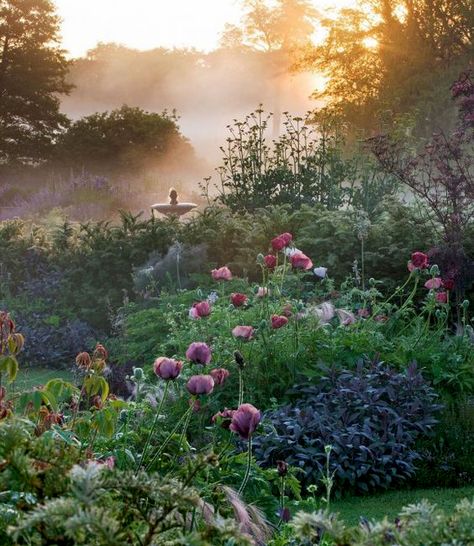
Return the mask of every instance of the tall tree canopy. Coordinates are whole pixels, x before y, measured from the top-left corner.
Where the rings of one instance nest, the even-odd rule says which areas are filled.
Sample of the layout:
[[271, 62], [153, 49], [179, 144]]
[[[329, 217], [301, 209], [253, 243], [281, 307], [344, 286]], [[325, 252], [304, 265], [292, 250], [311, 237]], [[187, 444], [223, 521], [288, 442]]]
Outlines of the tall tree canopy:
[[305, 65], [324, 73], [328, 79], [327, 85], [319, 96], [327, 100], [331, 106], [357, 125], [367, 130], [373, 129], [382, 113], [388, 111], [394, 115], [417, 111], [427, 130], [440, 123], [445, 105], [444, 98], [448, 92], [450, 83], [473, 60], [474, 6], [473, 0], [359, 0], [358, 8], [342, 10], [336, 19], [327, 19], [322, 22], [327, 30], [327, 37], [321, 45], [310, 49]]
[[62, 51], [58, 46], [59, 19], [50, 0], [0, 0], [0, 163], [26, 163], [37, 162], [47, 157], [57, 132], [67, 123], [67, 118], [59, 112], [60, 102], [57, 94], [68, 93], [69, 87], [65, 80], [68, 68], [68, 64]]

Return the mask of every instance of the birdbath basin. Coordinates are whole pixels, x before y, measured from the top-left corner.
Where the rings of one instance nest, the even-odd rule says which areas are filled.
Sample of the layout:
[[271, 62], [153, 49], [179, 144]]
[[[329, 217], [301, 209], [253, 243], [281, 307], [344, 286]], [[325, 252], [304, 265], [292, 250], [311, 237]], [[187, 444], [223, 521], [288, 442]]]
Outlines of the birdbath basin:
[[174, 216], [179, 217], [189, 212], [198, 206], [195, 203], [187, 202], [178, 203], [178, 195], [176, 191], [171, 187], [169, 194], [170, 199], [169, 203], [158, 203], [151, 206], [152, 212], [156, 211], [162, 214], [170, 217]]

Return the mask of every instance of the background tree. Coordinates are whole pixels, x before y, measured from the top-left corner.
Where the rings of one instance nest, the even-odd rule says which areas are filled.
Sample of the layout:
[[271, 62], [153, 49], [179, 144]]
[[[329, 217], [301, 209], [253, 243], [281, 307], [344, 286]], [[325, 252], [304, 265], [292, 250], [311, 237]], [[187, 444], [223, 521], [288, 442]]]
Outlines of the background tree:
[[311, 48], [303, 65], [324, 73], [328, 79], [327, 86], [318, 96], [329, 102], [330, 106], [341, 113], [358, 127], [372, 131], [387, 112], [396, 117], [411, 111], [417, 114], [418, 128], [428, 135], [435, 125], [447, 124], [454, 119], [452, 110], [446, 111], [444, 98], [449, 85], [473, 59], [474, 5], [471, 0], [359, 0], [358, 8], [342, 10], [337, 19], [327, 19], [322, 21], [328, 32], [327, 39], [319, 46]]
[[60, 102], [57, 94], [67, 93], [70, 87], [65, 81], [68, 65], [63, 52], [57, 45], [59, 41], [59, 19], [50, 0], [0, 0], [0, 163], [22, 163], [37, 162], [47, 158], [53, 141], [57, 134], [67, 123], [67, 118], [59, 112]]
[[180, 132], [175, 114], [164, 112], [160, 114], [147, 112], [137, 107], [124, 106], [110, 112], [97, 113], [83, 118], [73, 123], [60, 139], [56, 149], [56, 161], [66, 167], [95, 174], [111, 174], [118, 173], [126, 175], [165, 164], [168, 168], [195, 160], [192, 147]]

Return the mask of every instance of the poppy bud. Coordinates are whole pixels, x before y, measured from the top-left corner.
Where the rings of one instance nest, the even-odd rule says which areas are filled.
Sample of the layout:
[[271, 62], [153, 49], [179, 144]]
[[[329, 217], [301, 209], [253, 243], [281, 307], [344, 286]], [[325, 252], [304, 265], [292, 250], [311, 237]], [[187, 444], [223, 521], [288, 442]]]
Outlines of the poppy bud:
[[234, 354], [234, 358], [237, 365], [240, 369], [243, 369], [245, 366], [245, 361], [243, 356], [239, 351], [235, 351]]
[[276, 461], [277, 467], [277, 469], [279, 476], [283, 477], [287, 475], [288, 471], [288, 465], [285, 461], [279, 460]]

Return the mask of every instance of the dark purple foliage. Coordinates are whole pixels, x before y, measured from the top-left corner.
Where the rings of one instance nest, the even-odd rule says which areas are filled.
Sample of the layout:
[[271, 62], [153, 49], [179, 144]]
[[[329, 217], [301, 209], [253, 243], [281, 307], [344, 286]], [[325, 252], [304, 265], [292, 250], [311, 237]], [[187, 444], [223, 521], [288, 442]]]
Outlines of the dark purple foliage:
[[330, 471], [334, 472], [335, 488], [339, 491], [365, 492], [379, 488], [386, 488], [413, 475], [415, 468], [414, 464], [419, 455], [413, 450], [416, 439], [431, 432], [436, 422], [434, 416], [439, 407], [435, 402], [437, 396], [413, 363], [403, 374], [382, 363], [372, 363], [368, 365], [360, 365], [355, 371], [347, 370], [340, 371], [328, 370], [316, 386], [299, 386], [291, 393], [297, 397], [293, 404], [267, 413], [264, 419], [264, 432], [254, 438], [255, 454], [263, 466], [274, 466], [277, 460], [284, 460], [290, 465], [301, 468], [303, 472], [303, 480], [306, 484], [319, 482], [323, 475], [326, 460], [325, 447], [331, 444]]

